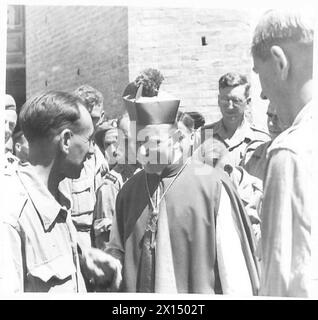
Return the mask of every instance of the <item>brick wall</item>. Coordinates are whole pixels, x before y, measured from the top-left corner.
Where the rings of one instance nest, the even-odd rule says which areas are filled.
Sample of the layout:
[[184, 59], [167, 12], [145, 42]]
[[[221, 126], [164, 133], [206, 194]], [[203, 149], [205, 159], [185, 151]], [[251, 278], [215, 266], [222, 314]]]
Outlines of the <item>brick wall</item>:
[[[248, 12], [232, 10], [183, 8], [129, 8], [129, 76], [131, 80], [145, 67], [156, 67], [163, 73], [165, 80], [162, 85], [162, 89], [172, 93], [181, 98], [185, 110], [203, 112], [208, 122], [217, 120], [221, 117], [217, 104], [218, 80], [224, 73], [232, 71], [242, 72], [250, 76], [252, 68], [249, 50], [251, 37], [251, 31], [250, 18]], [[207, 45], [202, 47], [201, 37], [205, 37]]]
[[[105, 100], [105, 110], [111, 117], [122, 113], [123, 109], [121, 95], [127, 83], [135, 78], [142, 69], [149, 67], [157, 68], [166, 76], [161, 88], [181, 98], [183, 110], [195, 110], [203, 113], [208, 123], [220, 119], [220, 113], [217, 104], [218, 82], [219, 77], [228, 71], [237, 71], [251, 75], [252, 63], [249, 51], [252, 31], [250, 13], [245, 11], [222, 9], [168, 8], [140, 7], [70, 6], [26, 6], [26, 67], [27, 97], [42, 90], [53, 89], [72, 90], [83, 83], [87, 83], [95, 87], [103, 93]], [[264, 110], [257, 107], [256, 111], [261, 111], [259, 118], [264, 123]], [[202, 46], [201, 37], [206, 38], [207, 46]], [[252, 75], [252, 81], [259, 81]], [[258, 91], [254, 96], [260, 96]]]
[[71, 6], [67, 7], [55, 6], [26, 6], [26, 63], [27, 97], [40, 91], [49, 89], [72, 90], [78, 86], [85, 83], [89, 84], [101, 91], [105, 99], [105, 107], [109, 115], [116, 115], [120, 110], [122, 103], [120, 98], [123, 84], [128, 82], [128, 68], [127, 7], [121, 7]]

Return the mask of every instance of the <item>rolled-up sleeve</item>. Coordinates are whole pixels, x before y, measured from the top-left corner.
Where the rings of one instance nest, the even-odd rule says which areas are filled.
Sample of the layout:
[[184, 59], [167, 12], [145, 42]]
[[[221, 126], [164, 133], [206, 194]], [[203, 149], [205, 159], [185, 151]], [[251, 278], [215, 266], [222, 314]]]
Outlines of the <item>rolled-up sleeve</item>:
[[112, 224], [113, 217], [115, 214], [115, 206], [116, 198], [118, 191], [113, 184], [104, 184], [97, 190], [96, 202], [94, 212], [94, 218], [93, 227], [95, 238], [96, 246], [101, 249], [104, 249], [106, 245], [109, 240], [109, 235]]
[[310, 206], [310, 182], [311, 178], [308, 173], [309, 171], [305, 164], [306, 162], [294, 153], [286, 149], [272, 151], [267, 170], [264, 193], [261, 230], [262, 228], [262, 270], [260, 294], [272, 296], [300, 296], [304, 297], [308, 296], [308, 283], [310, 276]]
[[118, 259], [121, 263], [123, 263], [124, 255], [124, 244], [122, 243], [118, 228], [117, 219], [117, 215], [115, 214], [113, 218], [112, 228], [110, 234], [110, 240], [107, 246], [106, 252], [110, 254], [114, 257]]

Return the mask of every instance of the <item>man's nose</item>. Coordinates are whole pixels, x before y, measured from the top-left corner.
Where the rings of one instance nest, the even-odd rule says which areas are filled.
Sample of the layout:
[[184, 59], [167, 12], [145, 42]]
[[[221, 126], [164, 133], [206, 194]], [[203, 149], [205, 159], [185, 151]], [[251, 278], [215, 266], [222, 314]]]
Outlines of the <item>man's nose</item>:
[[228, 109], [233, 109], [234, 107], [233, 101], [231, 100], [229, 100], [228, 105]]
[[92, 155], [96, 152], [95, 151], [94, 143], [90, 143], [89, 146], [88, 154], [91, 155]]

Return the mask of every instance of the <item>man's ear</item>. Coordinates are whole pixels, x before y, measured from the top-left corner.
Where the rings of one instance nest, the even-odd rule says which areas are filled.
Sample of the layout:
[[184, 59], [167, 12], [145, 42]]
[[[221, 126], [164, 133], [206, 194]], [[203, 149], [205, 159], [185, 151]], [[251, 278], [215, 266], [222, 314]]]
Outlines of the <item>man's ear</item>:
[[281, 80], [287, 80], [290, 67], [289, 61], [283, 49], [279, 46], [274, 45], [274, 46], [271, 47], [270, 51], [275, 64], [276, 69], [280, 75]]
[[196, 136], [195, 132], [192, 132], [190, 136], [190, 145], [194, 145], [195, 139], [195, 134]]
[[21, 151], [21, 144], [18, 142], [17, 141], [14, 147], [14, 151], [15, 150], [19, 152]]
[[73, 135], [72, 131], [69, 129], [64, 129], [59, 135], [59, 143], [61, 151], [67, 154], [69, 153], [69, 150], [71, 142], [71, 138]]

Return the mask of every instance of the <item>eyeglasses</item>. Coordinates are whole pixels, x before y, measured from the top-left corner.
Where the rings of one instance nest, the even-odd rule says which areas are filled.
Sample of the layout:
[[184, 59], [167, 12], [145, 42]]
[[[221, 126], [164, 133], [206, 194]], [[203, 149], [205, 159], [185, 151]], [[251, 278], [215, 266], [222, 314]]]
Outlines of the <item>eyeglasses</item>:
[[243, 100], [238, 98], [232, 97], [234, 98], [224, 98], [218, 97], [218, 101], [220, 105], [225, 106], [225, 105], [229, 105], [230, 101], [232, 101], [232, 104], [235, 106], [241, 106], [247, 102], [251, 101], [250, 100], [250, 97], [247, 98]]

